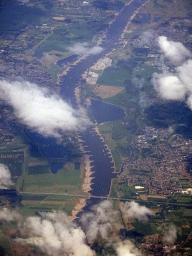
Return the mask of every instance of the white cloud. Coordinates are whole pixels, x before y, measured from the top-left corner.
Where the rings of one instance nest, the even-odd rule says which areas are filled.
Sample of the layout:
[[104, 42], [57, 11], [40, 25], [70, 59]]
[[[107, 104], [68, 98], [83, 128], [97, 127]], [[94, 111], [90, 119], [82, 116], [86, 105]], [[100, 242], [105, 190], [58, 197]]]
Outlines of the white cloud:
[[[82, 215], [81, 220], [81, 222], [87, 238], [90, 243], [92, 243], [100, 238], [110, 243], [111, 242], [110, 238], [114, 235], [118, 233], [122, 227], [119, 221], [118, 222], [119, 216], [119, 212], [113, 209], [113, 205], [111, 201], [106, 200], [104, 201], [103, 201], [99, 204], [94, 206], [91, 212]], [[141, 206], [137, 203], [133, 201], [131, 202], [126, 202], [126, 203], [122, 205], [121, 209], [123, 216], [124, 219], [129, 218], [134, 218], [140, 220], [140, 221], [144, 221], [148, 220], [148, 216], [154, 214], [151, 210], [144, 206]]]
[[154, 72], [152, 81], [155, 88], [158, 92], [160, 96], [164, 99], [169, 100], [185, 100], [186, 88], [177, 76], [174, 76], [170, 74], [166, 73], [160, 74], [155, 73]]
[[[154, 73], [152, 80], [154, 87], [159, 94], [161, 98], [168, 100], [179, 100], [186, 101], [188, 106], [192, 111], [192, 59], [185, 60], [187, 56], [188, 57], [192, 57], [191, 53], [180, 43], [172, 42], [173, 41], [168, 41], [166, 37], [159, 37], [159, 43], [165, 55], [166, 56], [176, 63], [180, 63], [180, 66], [175, 67], [175, 73], [173, 74], [168, 73], [164, 72], [161, 74]], [[182, 63], [180, 62], [186, 60], [185, 62]]]
[[[116, 235], [116, 240], [112, 239], [111, 232], [114, 230], [119, 231], [121, 227], [117, 217], [118, 212], [113, 210], [111, 201], [102, 201], [99, 205], [95, 205], [92, 212], [84, 215], [82, 223], [85, 229], [85, 233], [81, 228], [71, 221], [65, 213], [61, 211], [55, 211], [48, 213], [41, 213], [41, 216], [37, 216], [23, 217], [14, 211], [11, 211], [5, 208], [0, 211], [0, 220], [13, 221], [15, 220], [19, 222], [19, 231], [20, 237], [15, 238], [15, 242], [25, 244], [29, 244], [38, 248], [43, 252], [49, 255], [56, 255], [61, 256], [65, 255], [72, 256], [95, 256], [96, 254], [86, 243], [86, 239], [91, 243], [101, 238], [116, 250], [117, 256], [141, 256], [140, 252], [131, 241], [127, 240], [127, 241], [120, 242], [118, 237]], [[150, 214], [150, 210], [133, 202], [131, 202], [130, 207], [134, 213], [133, 207], [142, 212], [142, 220], [146, 218], [146, 214]], [[140, 214], [138, 218], [141, 218]]]
[[135, 246], [131, 241], [127, 240], [122, 242], [117, 243], [116, 252], [117, 250], [117, 255], [120, 256], [141, 256], [142, 254]]
[[175, 240], [176, 242], [177, 234], [177, 230], [175, 225], [173, 224], [171, 224], [166, 231], [164, 235], [163, 240], [164, 242], [170, 244], [174, 244]]
[[14, 211], [10, 211], [10, 210], [6, 208], [2, 208], [4, 209], [0, 211], [0, 221], [17, 221], [21, 220], [21, 216], [16, 212]]
[[99, 46], [94, 46], [96, 47], [93, 47], [88, 50], [88, 54], [96, 55], [97, 54], [101, 53], [103, 50], [103, 48]]
[[0, 189], [4, 189], [9, 187], [9, 186], [13, 185], [13, 182], [11, 180], [11, 174], [8, 167], [6, 165], [2, 164], [0, 164]]
[[118, 213], [113, 210], [112, 209], [112, 204], [111, 202], [106, 200], [95, 206], [94, 205], [93, 211], [82, 215], [81, 220], [82, 223], [84, 228], [85, 228], [85, 232], [89, 242], [92, 243], [98, 239], [98, 237], [101, 237], [102, 239], [109, 240], [109, 234], [113, 231], [116, 219], [114, 218], [117, 214]]
[[189, 50], [181, 43], [180, 42], [168, 41], [166, 36], [160, 36], [158, 39], [158, 41], [159, 45], [165, 56], [171, 60], [174, 64], [178, 64], [185, 60], [187, 58], [192, 56]]
[[141, 206], [137, 203], [133, 201], [129, 202], [126, 202], [123, 206], [124, 211], [126, 211], [128, 218], [130, 218], [137, 219], [141, 221], [145, 221], [148, 220], [148, 216], [151, 215], [153, 215], [153, 212], [148, 208], [144, 206]]
[[82, 55], [84, 54], [93, 55], [101, 53], [103, 50], [103, 48], [99, 46], [97, 46], [90, 48], [88, 46], [89, 44], [85, 42], [83, 43], [77, 43], [70, 47], [68, 47], [68, 50], [74, 53], [75, 54]]
[[28, 217], [25, 221], [23, 226], [21, 229], [21, 233], [25, 238], [19, 238], [15, 240], [22, 243], [34, 245], [40, 248], [41, 250], [49, 255], [53, 255], [86, 256], [91, 256], [95, 255], [93, 251], [90, 248], [85, 242], [85, 235], [81, 228], [72, 223], [64, 212], [53, 212], [51, 213], [46, 213], [42, 214], [42, 218], [37, 216], [33, 217]]
[[177, 67], [176, 70], [178, 72], [178, 76], [182, 82], [186, 87], [189, 92], [192, 93], [192, 61], [191, 59], [187, 61], [180, 66]]
[[80, 130], [84, 129], [88, 122], [82, 115], [80, 111], [74, 109], [57, 95], [55, 94], [51, 94], [49, 90], [45, 88], [38, 87], [36, 84], [25, 81], [21, 81], [9, 82], [5, 80], [0, 80], [0, 91], [1, 93], [0, 98], [7, 100], [7, 102], [13, 106], [15, 114], [19, 120], [30, 128], [35, 130], [39, 133], [45, 136], [53, 136], [57, 138], [61, 138], [61, 133]]

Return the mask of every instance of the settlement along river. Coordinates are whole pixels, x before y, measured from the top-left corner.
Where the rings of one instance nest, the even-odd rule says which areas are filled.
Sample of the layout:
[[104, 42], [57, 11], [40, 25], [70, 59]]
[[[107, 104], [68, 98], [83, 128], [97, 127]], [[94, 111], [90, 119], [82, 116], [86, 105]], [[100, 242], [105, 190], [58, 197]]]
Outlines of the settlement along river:
[[[103, 48], [103, 50], [100, 54], [94, 55], [90, 55], [83, 59], [75, 65], [70, 67], [70, 68], [66, 75], [63, 75], [60, 79], [60, 85], [61, 87], [60, 94], [62, 98], [70, 103], [73, 107], [77, 108], [76, 100], [74, 90], [79, 85], [82, 78], [82, 74], [88, 69], [96, 63], [99, 59], [104, 57], [107, 53], [111, 52], [120, 41], [121, 36], [128, 22], [135, 11], [144, 4], [148, 0], [133, 0], [131, 3], [123, 7], [123, 8], [112, 23], [108, 27], [105, 38], [102, 41], [99, 46]], [[96, 196], [108, 196], [110, 189], [111, 183], [111, 179], [116, 177], [117, 174], [114, 173], [114, 164], [106, 146], [105, 143], [100, 136], [95, 130], [93, 126], [84, 132], [79, 135], [83, 141], [83, 145], [87, 152], [86, 154], [90, 155], [90, 160], [92, 160], [92, 168], [93, 176], [91, 188], [92, 190], [90, 191], [91, 195]], [[97, 198], [92, 198], [87, 201], [87, 205], [85, 206], [84, 211], [89, 211], [90, 207], [99, 201]]]

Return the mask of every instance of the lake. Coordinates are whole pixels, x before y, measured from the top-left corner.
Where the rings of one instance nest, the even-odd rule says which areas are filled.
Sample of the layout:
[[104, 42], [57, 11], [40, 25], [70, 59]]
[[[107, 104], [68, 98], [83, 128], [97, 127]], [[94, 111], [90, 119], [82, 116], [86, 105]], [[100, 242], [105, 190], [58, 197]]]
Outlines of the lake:
[[99, 100], [93, 99], [91, 99], [91, 104], [89, 107], [90, 112], [94, 118], [97, 122], [99, 124], [106, 122], [118, 120], [125, 118], [126, 116], [124, 109], [115, 105], [107, 103], [104, 102]]
[[75, 54], [73, 55], [71, 55], [56, 62], [56, 65], [60, 67], [62, 67], [69, 64], [70, 63], [71, 63], [78, 59], [79, 55]]

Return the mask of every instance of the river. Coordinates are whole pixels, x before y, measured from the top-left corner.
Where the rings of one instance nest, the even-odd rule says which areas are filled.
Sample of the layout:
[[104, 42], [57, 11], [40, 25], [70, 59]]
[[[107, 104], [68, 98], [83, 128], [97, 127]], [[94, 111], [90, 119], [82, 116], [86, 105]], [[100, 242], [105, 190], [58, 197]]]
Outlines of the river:
[[[80, 61], [75, 65], [71, 65], [70, 69], [65, 76], [60, 77], [60, 84], [61, 88], [60, 93], [61, 97], [68, 102], [74, 107], [77, 108], [76, 98], [74, 92], [76, 87], [80, 85], [83, 73], [97, 62], [101, 58], [113, 50], [120, 41], [122, 33], [131, 17], [135, 11], [144, 4], [148, 0], [133, 0], [130, 4], [125, 6], [119, 13], [116, 17], [114, 21], [109, 25], [105, 37], [99, 45], [104, 49], [100, 54], [94, 55], [90, 55]], [[111, 180], [117, 176], [114, 172], [115, 167], [109, 152], [104, 141], [102, 139], [92, 126], [84, 132], [79, 135], [84, 142], [83, 145], [88, 152], [87, 154], [91, 156], [92, 164], [93, 178], [91, 188], [92, 190], [90, 191], [91, 195], [104, 196], [108, 196], [109, 192], [110, 192]], [[91, 206], [99, 201], [99, 199], [94, 199], [92, 198], [88, 200], [86, 207], [82, 210], [89, 211]], [[102, 120], [103, 122], [109, 120]]]
[[105, 38], [104, 38], [99, 46], [103, 48], [103, 50], [100, 54], [94, 55], [90, 55], [80, 61], [75, 65], [71, 67], [69, 71], [68, 70], [67, 75], [62, 76], [60, 79], [60, 87], [61, 85], [60, 95], [74, 106], [76, 106], [76, 100], [74, 92], [75, 88], [79, 85], [82, 78], [82, 74], [88, 69], [96, 63], [99, 59], [103, 57], [114, 49], [118, 43], [120, 43], [121, 36], [127, 24], [127, 23], [135, 11], [144, 4], [148, 0], [133, 0], [130, 4], [125, 6], [120, 13], [116, 17], [112, 24], [109, 25], [106, 34]]

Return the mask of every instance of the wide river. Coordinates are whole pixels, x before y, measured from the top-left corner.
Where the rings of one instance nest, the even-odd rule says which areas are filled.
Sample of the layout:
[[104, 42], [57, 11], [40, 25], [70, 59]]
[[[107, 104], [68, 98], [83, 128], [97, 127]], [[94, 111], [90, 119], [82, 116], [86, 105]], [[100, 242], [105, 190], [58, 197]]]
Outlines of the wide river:
[[[73, 107], [77, 108], [76, 100], [74, 91], [76, 87], [80, 84], [82, 78], [82, 74], [89, 68], [95, 64], [99, 59], [103, 57], [108, 53], [112, 51], [120, 41], [122, 33], [131, 17], [135, 11], [144, 4], [148, 0], [134, 0], [128, 5], [124, 6], [115, 19], [108, 27], [105, 38], [102, 41], [100, 45], [103, 49], [102, 53], [95, 55], [90, 55], [83, 59], [75, 65], [71, 65], [71, 67], [67, 74], [62, 76], [60, 80], [60, 85], [61, 87], [60, 94], [64, 100], [68, 101]], [[111, 182], [112, 178], [115, 178], [117, 174], [114, 173], [114, 164], [105, 144], [99, 135], [98, 135], [95, 130], [93, 126], [80, 135], [84, 142], [84, 146], [86, 150], [91, 157], [92, 164], [93, 177], [90, 194], [96, 196], [108, 196], [110, 191]], [[88, 200], [87, 205], [84, 209], [86, 211], [90, 210], [90, 206], [98, 202], [98, 199], [92, 198]]]

